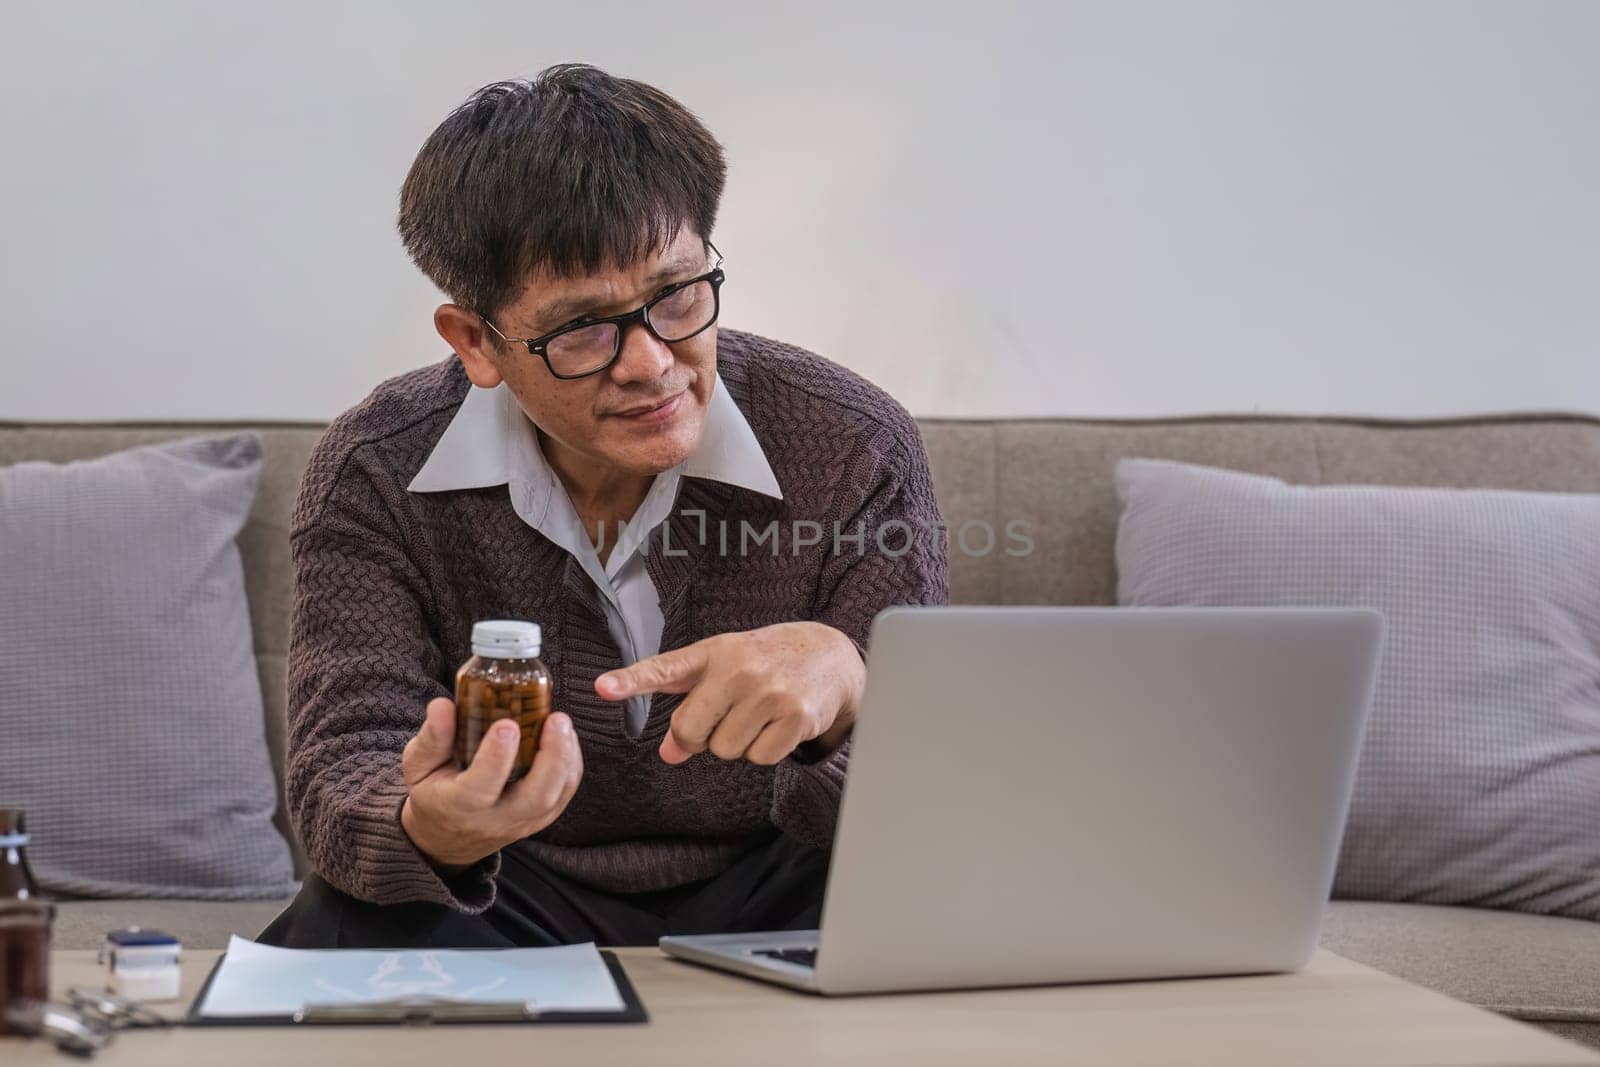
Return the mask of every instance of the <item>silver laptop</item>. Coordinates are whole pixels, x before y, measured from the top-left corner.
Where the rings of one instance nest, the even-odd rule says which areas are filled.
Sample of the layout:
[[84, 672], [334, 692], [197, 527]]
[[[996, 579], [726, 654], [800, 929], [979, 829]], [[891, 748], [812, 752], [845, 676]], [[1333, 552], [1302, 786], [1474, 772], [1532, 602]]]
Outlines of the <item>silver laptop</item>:
[[1275, 972], [1300, 969], [1313, 954], [1331, 884], [1381, 641], [1382, 619], [1375, 611], [1335, 609], [1109, 609], [952, 607], [889, 609], [873, 625], [870, 663], [819, 931], [661, 938], [670, 955], [813, 992], [839, 994]]

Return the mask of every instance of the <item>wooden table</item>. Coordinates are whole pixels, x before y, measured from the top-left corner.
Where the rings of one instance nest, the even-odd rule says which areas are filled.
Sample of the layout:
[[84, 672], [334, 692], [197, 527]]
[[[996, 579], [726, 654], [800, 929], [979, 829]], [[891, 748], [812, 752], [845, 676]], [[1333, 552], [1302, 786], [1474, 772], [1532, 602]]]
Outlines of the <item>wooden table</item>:
[[[112, 1065], [220, 1064], [235, 1067], [363, 1063], [386, 1067], [472, 1067], [477, 1064], [628, 1064], [643, 1067], [814, 1064], [1130, 1064], [1549, 1065], [1600, 1065], [1600, 1057], [1578, 1046], [1324, 952], [1297, 975], [829, 999], [800, 994], [670, 960], [653, 949], [625, 949], [618, 952], [652, 1018], [648, 1025], [397, 1028], [302, 1027], [124, 1032], [96, 1062]], [[52, 967], [55, 987], [96, 984], [102, 975], [90, 952], [58, 952]], [[0, 1038], [0, 1060], [9, 1067], [71, 1062], [42, 1042]], [[193, 951], [184, 958], [185, 997], [192, 997], [217, 957], [216, 951]]]

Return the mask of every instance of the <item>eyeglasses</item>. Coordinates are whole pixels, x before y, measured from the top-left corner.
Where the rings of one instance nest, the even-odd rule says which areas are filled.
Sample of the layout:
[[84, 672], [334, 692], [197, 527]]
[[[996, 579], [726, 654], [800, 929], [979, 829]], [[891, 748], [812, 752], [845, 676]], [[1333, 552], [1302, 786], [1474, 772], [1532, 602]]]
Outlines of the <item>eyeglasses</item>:
[[642, 325], [658, 340], [670, 344], [685, 341], [702, 332], [716, 322], [720, 307], [720, 287], [726, 277], [721, 267], [723, 258], [714, 245], [706, 244], [716, 258], [709, 272], [670, 286], [637, 309], [624, 314], [576, 322], [535, 338], [511, 338], [503, 334], [486, 315], [479, 314], [487, 326], [504, 342], [526, 344], [529, 353], [540, 356], [556, 379], [572, 380], [600, 373], [613, 365], [620, 356], [625, 330], [634, 323]]

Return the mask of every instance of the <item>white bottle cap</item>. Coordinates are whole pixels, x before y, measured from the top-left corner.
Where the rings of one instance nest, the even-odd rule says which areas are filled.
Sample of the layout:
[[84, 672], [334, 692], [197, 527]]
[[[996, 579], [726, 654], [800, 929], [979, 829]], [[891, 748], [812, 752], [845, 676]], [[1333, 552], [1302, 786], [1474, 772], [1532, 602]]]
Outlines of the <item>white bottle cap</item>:
[[492, 658], [529, 658], [538, 656], [541, 645], [541, 631], [538, 624], [519, 620], [487, 620], [474, 623], [470, 640], [474, 655]]

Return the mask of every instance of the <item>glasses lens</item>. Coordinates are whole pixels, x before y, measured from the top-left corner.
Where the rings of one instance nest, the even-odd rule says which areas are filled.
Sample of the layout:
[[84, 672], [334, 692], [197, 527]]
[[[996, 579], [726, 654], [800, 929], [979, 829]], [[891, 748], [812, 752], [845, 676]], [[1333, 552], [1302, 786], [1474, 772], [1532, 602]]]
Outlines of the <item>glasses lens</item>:
[[654, 330], [663, 340], [668, 342], [686, 339], [707, 327], [717, 316], [717, 302], [715, 290], [709, 280], [701, 280], [670, 293], [651, 303], [648, 308], [649, 321]]
[[545, 347], [551, 368], [557, 375], [568, 376], [579, 375], [594, 371], [610, 362], [617, 351], [618, 329], [615, 324], [603, 323], [575, 328], [550, 339]]

